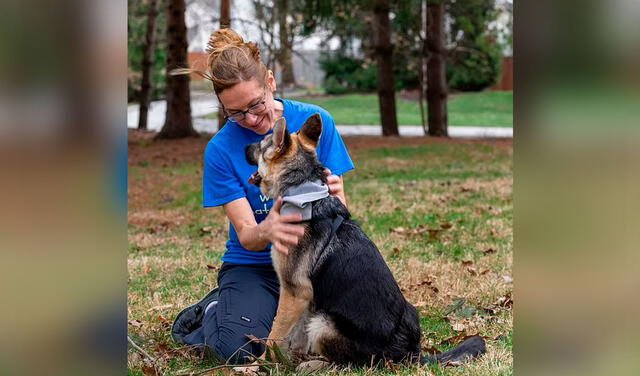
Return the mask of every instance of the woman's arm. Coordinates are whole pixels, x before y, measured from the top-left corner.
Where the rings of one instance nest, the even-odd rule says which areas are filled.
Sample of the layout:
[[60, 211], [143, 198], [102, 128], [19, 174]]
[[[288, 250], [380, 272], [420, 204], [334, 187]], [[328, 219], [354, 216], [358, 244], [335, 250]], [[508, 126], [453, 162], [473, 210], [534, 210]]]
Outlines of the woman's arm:
[[249, 203], [246, 198], [240, 198], [223, 205], [227, 216], [233, 225], [237, 233], [241, 244], [245, 249], [253, 251], [261, 251], [270, 243], [278, 251], [284, 254], [288, 254], [288, 249], [292, 246], [297, 245], [299, 240], [304, 234], [304, 226], [296, 223], [301, 221], [301, 216], [297, 214], [281, 216], [280, 211], [282, 204], [282, 199], [278, 198], [269, 213], [266, 219], [259, 224], [256, 221]]

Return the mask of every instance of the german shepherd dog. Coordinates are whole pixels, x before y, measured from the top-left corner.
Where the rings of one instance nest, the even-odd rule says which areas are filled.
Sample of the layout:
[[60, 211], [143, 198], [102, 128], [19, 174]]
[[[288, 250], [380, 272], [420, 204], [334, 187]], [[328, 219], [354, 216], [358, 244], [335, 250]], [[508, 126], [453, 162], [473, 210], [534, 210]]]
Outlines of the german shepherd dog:
[[[331, 362], [343, 365], [371, 365], [381, 361], [430, 363], [435, 362], [455, 362], [481, 355], [485, 352], [485, 343], [481, 337], [472, 337], [448, 352], [434, 356], [420, 356], [421, 333], [417, 311], [403, 296], [397, 283], [376, 246], [364, 233], [357, 223], [351, 220], [350, 213], [338, 198], [330, 196], [313, 202], [311, 219], [303, 222], [305, 234], [287, 256], [272, 250], [273, 263], [280, 282], [280, 296], [277, 312], [267, 343], [282, 345], [289, 334], [303, 316], [307, 319], [305, 328], [308, 345], [312, 352], [322, 355]], [[284, 195], [287, 190], [307, 182], [319, 181], [326, 184], [326, 174], [315, 153], [322, 131], [321, 115], [315, 114], [308, 119], [298, 133], [288, 134], [285, 118], [277, 119], [273, 133], [261, 141], [247, 146], [245, 152], [247, 161], [259, 169], [249, 180], [259, 186], [263, 194], [273, 198]]]

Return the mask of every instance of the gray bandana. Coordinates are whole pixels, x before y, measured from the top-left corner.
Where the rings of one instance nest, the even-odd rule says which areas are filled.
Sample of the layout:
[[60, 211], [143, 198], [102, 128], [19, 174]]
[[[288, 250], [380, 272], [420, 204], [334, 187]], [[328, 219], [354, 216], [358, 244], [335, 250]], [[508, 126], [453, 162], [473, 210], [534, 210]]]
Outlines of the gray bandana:
[[302, 221], [310, 220], [312, 213], [312, 202], [329, 196], [328, 186], [319, 180], [311, 182], [306, 182], [300, 185], [288, 189], [283, 196], [283, 204], [280, 213], [281, 215], [292, 214], [302, 214]]

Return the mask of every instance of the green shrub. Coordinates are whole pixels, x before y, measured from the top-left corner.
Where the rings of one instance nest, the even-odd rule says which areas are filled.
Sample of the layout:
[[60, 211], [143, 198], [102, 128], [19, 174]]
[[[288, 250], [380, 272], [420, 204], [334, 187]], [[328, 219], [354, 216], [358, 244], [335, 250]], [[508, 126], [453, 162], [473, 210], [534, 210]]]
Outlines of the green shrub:
[[345, 94], [349, 92], [349, 90], [344, 83], [341, 83], [335, 76], [325, 77], [324, 84], [324, 89], [327, 94], [336, 95]]
[[[326, 54], [320, 59], [320, 65], [325, 73], [324, 87], [327, 94], [342, 94], [350, 92], [374, 92], [377, 88], [377, 69], [375, 63], [368, 63], [366, 60], [339, 55], [333, 56]], [[407, 65], [405, 57], [396, 54], [394, 57], [394, 65], [395, 89], [399, 90], [418, 87], [417, 69], [415, 67], [411, 68]]]
[[502, 56], [500, 46], [496, 43], [491, 43], [485, 38], [477, 38], [474, 48], [466, 48], [453, 51], [447, 64], [447, 80], [451, 89], [463, 91], [478, 91], [486, 88], [496, 83], [501, 71], [501, 64]]
[[377, 77], [375, 65], [367, 64], [365, 60], [341, 55], [336, 55], [324, 54], [320, 60], [320, 65], [325, 73], [325, 80], [324, 85], [325, 89], [328, 94], [343, 94], [349, 92], [366, 92], [375, 90], [377, 86]]

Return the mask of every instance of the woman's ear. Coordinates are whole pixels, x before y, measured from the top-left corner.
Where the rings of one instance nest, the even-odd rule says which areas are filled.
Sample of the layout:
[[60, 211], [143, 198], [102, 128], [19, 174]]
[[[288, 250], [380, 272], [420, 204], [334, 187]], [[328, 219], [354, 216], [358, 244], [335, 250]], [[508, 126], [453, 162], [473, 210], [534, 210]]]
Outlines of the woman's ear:
[[273, 94], [277, 89], [277, 82], [274, 75], [273, 71], [269, 70], [268, 71], [267, 84], [269, 88], [269, 89]]

